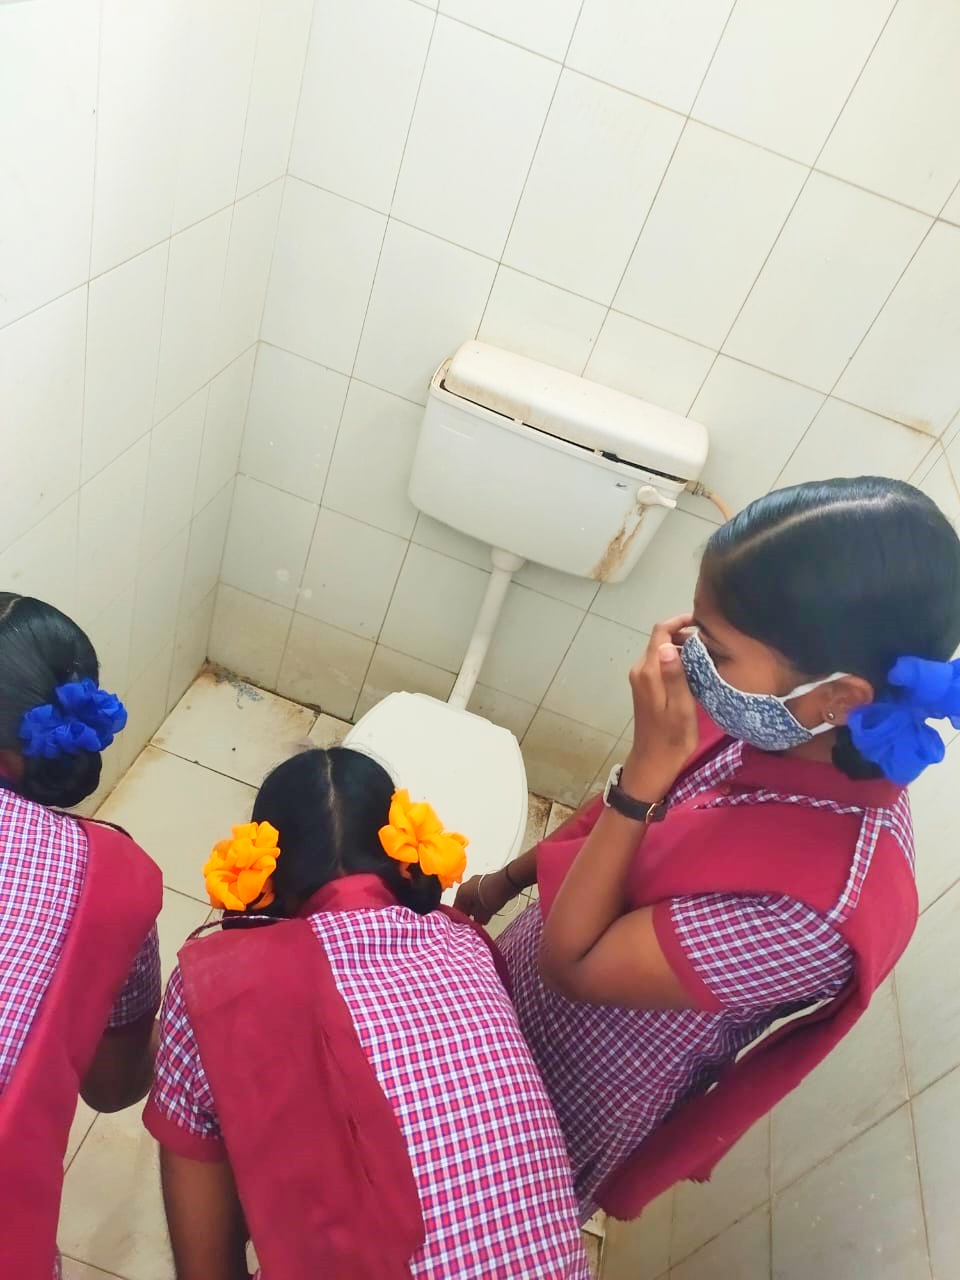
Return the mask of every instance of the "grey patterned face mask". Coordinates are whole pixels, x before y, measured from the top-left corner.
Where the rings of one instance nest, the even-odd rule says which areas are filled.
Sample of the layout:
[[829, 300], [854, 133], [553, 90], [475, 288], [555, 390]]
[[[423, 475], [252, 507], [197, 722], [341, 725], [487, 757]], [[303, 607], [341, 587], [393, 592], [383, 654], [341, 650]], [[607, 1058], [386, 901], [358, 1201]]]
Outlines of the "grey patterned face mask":
[[765, 751], [781, 752], [804, 744], [835, 727], [828, 722], [811, 729], [801, 724], [785, 704], [841, 677], [845, 673], [838, 673], [817, 681], [799, 686], [785, 696], [751, 693], [737, 689], [723, 680], [699, 635], [693, 634], [682, 645], [681, 658], [690, 688], [694, 696], [714, 722], [729, 735]]

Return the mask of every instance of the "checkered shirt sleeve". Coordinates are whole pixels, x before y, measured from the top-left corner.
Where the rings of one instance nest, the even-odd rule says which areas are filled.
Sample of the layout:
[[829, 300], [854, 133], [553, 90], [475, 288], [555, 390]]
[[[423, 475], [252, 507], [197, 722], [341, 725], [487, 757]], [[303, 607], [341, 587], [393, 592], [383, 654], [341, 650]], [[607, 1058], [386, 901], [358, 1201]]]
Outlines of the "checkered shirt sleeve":
[[141, 1020], [155, 1017], [161, 1001], [161, 972], [157, 928], [155, 924], [139, 951], [126, 981], [117, 998], [108, 1021], [108, 1028], [119, 1028], [128, 1026]]
[[163, 1116], [196, 1137], [219, 1140], [221, 1136], [212, 1094], [200, 1057], [195, 1035], [189, 1019], [180, 970], [177, 966], [169, 980], [164, 998], [160, 1022], [160, 1035], [151, 1102]]
[[726, 1009], [762, 1011], [794, 1002], [807, 1002], [833, 997], [845, 986], [853, 972], [853, 953], [841, 934], [813, 909], [793, 899], [776, 895], [746, 896], [708, 894], [674, 899], [669, 909], [673, 928], [685, 955], [705, 985]]

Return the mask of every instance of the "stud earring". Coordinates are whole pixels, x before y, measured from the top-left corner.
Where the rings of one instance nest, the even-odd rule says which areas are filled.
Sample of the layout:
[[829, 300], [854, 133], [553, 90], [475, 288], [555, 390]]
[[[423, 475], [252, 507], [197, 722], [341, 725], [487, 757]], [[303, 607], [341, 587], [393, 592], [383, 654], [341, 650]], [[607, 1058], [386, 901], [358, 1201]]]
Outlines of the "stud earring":
[[836, 720], [836, 714], [829, 710], [826, 714], [826, 719], [831, 723]]

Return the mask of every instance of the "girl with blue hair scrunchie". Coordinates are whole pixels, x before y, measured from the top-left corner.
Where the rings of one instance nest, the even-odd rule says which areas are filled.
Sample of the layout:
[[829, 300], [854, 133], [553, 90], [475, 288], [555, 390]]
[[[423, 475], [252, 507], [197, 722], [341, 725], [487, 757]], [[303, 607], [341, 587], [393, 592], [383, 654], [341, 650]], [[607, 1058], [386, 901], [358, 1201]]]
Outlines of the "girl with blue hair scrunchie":
[[0, 1275], [57, 1275], [56, 1229], [63, 1180], [63, 1156], [79, 1094], [95, 1110], [116, 1111], [144, 1097], [150, 1082], [154, 1055], [154, 1021], [160, 1002], [160, 964], [156, 920], [163, 900], [160, 871], [127, 834], [106, 824], [64, 813], [97, 791], [102, 754], [127, 721], [120, 698], [100, 688], [98, 656], [85, 632], [59, 609], [37, 599], [0, 591], [0, 1228]]
[[[805, 483], [761, 497], [713, 533], [703, 556], [691, 610], [657, 624], [629, 676], [634, 711], [632, 740], [602, 792], [544, 840], [502, 869], [463, 885], [456, 904], [483, 923], [536, 882], [540, 901], [519, 913], [499, 939], [510, 972], [517, 1012], [564, 1127], [584, 1216], [598, 1206], [627, 1219], [680, 1178], [704, 1180], [731, 1144], [782, 1099], [850, 1030], [909, 942], [918, 916], [911, 817], [904, 788], [946, 753], [938, 723], [960, 724], [960, 538], [933, 501], [911, 485], [880, 476]], [[754, 1045], [783, 1013], [821, 1005], [815, 1014]]]

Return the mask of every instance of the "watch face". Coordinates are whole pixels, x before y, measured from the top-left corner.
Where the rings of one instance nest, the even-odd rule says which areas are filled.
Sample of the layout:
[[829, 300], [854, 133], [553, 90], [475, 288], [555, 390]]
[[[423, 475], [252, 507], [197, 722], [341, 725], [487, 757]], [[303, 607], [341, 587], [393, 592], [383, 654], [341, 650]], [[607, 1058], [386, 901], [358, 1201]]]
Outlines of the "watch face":
[[618, 764], [612, 768], [603, 792], [603, 802], [606, 807], [611, 807], [609, 801], [610, 793], [613, 788], [619, 784], [620, 777], [622, 773], [622, 765]]

